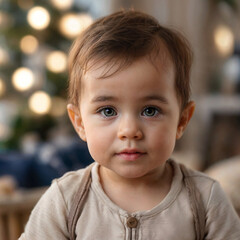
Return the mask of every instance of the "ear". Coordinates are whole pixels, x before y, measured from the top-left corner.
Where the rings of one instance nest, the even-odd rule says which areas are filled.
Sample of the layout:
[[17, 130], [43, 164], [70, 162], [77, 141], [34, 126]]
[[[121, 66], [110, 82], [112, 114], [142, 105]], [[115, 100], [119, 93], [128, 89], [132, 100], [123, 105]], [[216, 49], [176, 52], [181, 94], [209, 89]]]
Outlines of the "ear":
[[68, 104], [67, 107], [68, 115], [75, 130], [83, 141], [86, 141], [86, 138], [85, 131], [81, 116], [80, 112], [78, 108], [72, 104]]
[[180, 139], [182, 136], [189, 122], [193, 115], [195, 108], [195, 103], [192, 101], [191, 100], [182, 112], [180, 117], [178, 126], [177, 130], [176, 139]]

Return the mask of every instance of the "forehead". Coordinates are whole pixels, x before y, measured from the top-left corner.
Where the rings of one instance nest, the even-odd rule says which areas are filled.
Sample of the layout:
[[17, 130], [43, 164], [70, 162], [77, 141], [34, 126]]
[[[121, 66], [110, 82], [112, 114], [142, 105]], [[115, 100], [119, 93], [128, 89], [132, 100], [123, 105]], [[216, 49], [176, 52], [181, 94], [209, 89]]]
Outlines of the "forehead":
[[163, 58], [143, 57], [126, 66], [122, 67], [115, 63], [115, 64], [109, 66], [105, 61], [100, 62], [93, 67], [88, 71], [86, 73], [83, 79], [82, 88], [82, 95], [91, 95], [103, 93], [103, 92], [109, 95], [110, 91], [114, 92], [118, 95], [124, 95], [125, 91], [131, 89], [131, 94], [137, 94], [139, 95], [144, 94], [151, 93], [159, 91], [166, 91], [166, 95], [170, 91], [175, 91], [175, 73], [173, 65], [169, 59]]

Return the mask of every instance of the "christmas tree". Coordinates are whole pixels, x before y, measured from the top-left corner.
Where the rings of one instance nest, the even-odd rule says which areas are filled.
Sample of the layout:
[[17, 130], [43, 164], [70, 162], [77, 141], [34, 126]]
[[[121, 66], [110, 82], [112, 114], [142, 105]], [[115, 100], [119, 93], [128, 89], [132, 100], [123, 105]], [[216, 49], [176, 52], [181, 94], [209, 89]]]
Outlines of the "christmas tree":
[[31, 0], [0, 0], [0, 149], [20, 149], [24, 137], [31, 135], [36, 141], [46, 141], [49, 137], [56, 126], [65, 127], [69, 122], [66, 116], [67, 64], [67, 53], [74, 38], [87, 26], [91, 23], [92, 19], [86, 12], [86, 9], [82, 9], [71, 0], [41, 0], [37, 1]]

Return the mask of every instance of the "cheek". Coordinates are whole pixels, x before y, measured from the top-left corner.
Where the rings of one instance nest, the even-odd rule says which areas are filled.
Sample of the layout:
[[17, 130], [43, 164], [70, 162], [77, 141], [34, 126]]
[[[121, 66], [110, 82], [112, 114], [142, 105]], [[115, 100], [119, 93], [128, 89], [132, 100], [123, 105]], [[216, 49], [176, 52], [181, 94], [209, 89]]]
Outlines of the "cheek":
[[167, 159], [170, 157], [174, 149], [176, 140], [176, 131], [173, 129], [164, 128], [156, 134], [152, 134], [153, 138], [151, 139], [152, 145], [153, 148], [157, 149], [157, 152]]
[[96, 156], [100, 154], [101, 154], [103, 147], [102, 142], [103, 140], [100, 134], [91, 134], [93, 133], [89, 134], [87, 131], [86, 133], [87, 139], [87, 143], [89, 151], [93, 159], [95, 160]]
[[106, 134], [106, 132], [99, 129], [91, 128], [87, 129], [85, 129], [87, 141], [88, 148], [90, 153], [92, 157], [95, 161], [98, 161], [99, 158], [103, 158], [104, 154], [108, 151], [107, 150], [110, 146], [110, 142], [111, 142]]

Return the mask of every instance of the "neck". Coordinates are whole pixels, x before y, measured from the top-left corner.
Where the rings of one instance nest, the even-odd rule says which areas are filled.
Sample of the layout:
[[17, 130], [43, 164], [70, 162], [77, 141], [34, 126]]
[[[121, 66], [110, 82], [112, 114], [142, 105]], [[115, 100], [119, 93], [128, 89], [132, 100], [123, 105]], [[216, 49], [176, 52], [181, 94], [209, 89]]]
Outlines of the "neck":
[[114, 187], [120, 189], [144, 189], [144, 188], [148, 189], [148, 188], [152, 189], [156, 188], [160, 188], [165, 185], [170, 183], [171, 185], [172, 175], [172, 169], [170, 164], [166, 163], [165, 164], [149, 173], [145, 175], [138, 178], [126, 178], [118, 175], [114, 172], [102, 166], [99, 167], [99, 171], [100, 181], [104, 190]]
[[115, 174], [110, 170], [104, 167], [100, 166], [99, 171], [100, 180], [104, 191], [109, 198], [116, 204], [123, 209], [127, 210], [129, 212], [134, 212], [139, 211], [148, 210], [152, 208], [162, 201], [169, 191], [171, 186], [172, 176], [172, 169], [170, 164], [166, 164], [161, 168], [138, 179], [133, 178], [127, 179], [123, 178]]

